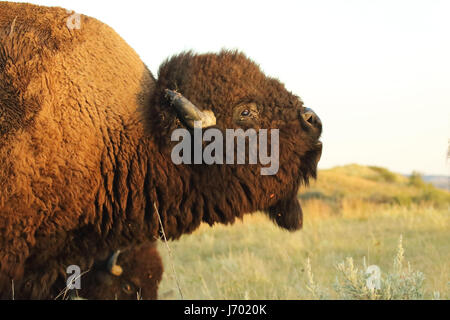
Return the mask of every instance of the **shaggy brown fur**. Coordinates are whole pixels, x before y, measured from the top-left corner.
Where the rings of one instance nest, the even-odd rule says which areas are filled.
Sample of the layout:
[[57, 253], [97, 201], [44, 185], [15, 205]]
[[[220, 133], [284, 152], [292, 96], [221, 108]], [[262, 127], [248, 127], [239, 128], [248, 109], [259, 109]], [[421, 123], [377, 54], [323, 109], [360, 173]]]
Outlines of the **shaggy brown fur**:
[[[175, 239], [196, 229], [202, 223], [232, 223], [243, 214], [263, 210], [281, 227], [291, 230], [300, 229], [303, 215], [296, 196], [300, 184], [315, 176], [321, 146], [317, 143], [322, 127], [310, 127], [301, 115], [304, 111], [303, 103], [277, 80], [265, 76], [255, 64], [241, 53], [224, 51], [218, 54], [196, 55], [188, 52], [171, 58], [161, 66], [157, 83], [133, 50], [110, 28], [94, 19], [83, 16], [81, 30], [68, 30], [65, 23], [68, 15], [64, 9], [38, 7], [25, 4], [0, 3], [0, 133], [2, 137], [0, 151], [0, 297], [9, 298], [12, 279], [20, 284], [25, 275], [42, 275], [42, 292], [31, 298], [47, 297], [62, 268], [75, 264], [86, 270], [112, 251], [129, 248], [160, 236], [160, 227], [154, 204], [158, 209], [168, 238]], [[172, 130], [184, 126], [164, 96], [166, 88], [177, 90], [201, 109], [213, 109], [217, 118], [217, 128], [280, 128], [280, 170], [276, 176], [260, 176], [260, 165], [174, 165], [170, 158]], [[256, 105], [258, 115], [249, 122], [237, 122], [234, 116], [245, 104]]]
[[[136, 110], [145, 105], [154, 85], [154, 79], [136, 53], [110, 28], [94, 19], [83, 16], [81, 30], [70, 30], [65, 26], [69, 15], [64, 9], [40, 7], [32, 5], [0, 2], [0, 126], [1, 130], [0, 151], [0, 296], [11, 298], [11, 278], [18, 284], [26, 264], [27, 271], [58, 270], [64, 265], [77, 264], [85, 270], [91, 266], [97, 254], [109, 253], [113, 248], [140, 242], [148, 236], [136, 231], [143, 220], [142, 208], [136, 209], [136, 219], [125, 214], [128, 192], [121, 188], [132, 182], [130, 172], [133, 159], [140, 156], [136, 153], [144, 132]], [[57, 277], [57, 271], [48, 271], [42, 280], [43, 289]], [[143, 170], [136, 170], [133, 178], [142, 181], [142, 185], [136, 184], [136, 188], [143, 188]], [[142, 199], [135, 204], [142, 206]]]

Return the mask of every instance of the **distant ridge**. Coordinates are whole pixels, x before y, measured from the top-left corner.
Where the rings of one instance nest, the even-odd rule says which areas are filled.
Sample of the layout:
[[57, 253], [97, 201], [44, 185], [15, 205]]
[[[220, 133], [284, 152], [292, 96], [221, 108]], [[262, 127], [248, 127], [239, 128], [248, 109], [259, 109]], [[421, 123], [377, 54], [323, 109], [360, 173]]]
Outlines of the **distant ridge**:
[[448, 176], [440, 176], [430, 175], [426, 175], [422, 177], [424, 181], [432, 184], [436, 187], [442, 189], [449, 191], [450, 191], [450, 177]]

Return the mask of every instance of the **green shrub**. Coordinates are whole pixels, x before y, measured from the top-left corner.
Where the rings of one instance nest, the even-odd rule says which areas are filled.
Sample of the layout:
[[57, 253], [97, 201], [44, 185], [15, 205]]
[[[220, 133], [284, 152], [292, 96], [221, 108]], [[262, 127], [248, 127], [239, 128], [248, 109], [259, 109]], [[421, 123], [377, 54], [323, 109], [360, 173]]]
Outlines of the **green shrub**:
[[411, 187], [412, 186], [420, 188], [424, 187], [426, 183], [425, 182], [422, 177], [422, 174], [418, 172], [414, 171], [413, 171], [411, 175], [409, 177], [408, 183]]
[[385, 168], [373, 166], [368, 167], [378, 174], [378, 177], [374, 178], [371, 180], [380, 181], [391, 183], [394, 183], [398, 181], [397, 175], [394, 173]]
[[[347, 258], [347, 260], [337, 265], [338, 275], [334, 288], [340, 299], [377, 300], [404, 300], [425, 299], [425, 294], [423, 288], [425, 278], [422, 272], [413, 271], [409, 263], [405, 263], [403, 245], [401, 236], [391, 272], [384, 274], [380, 274], [380, 288], [369, 288], [367, 281], [370, 275], [366, 273], [367, 267], [364, 260], [362, 269], [355, 266], [352, 258]], [[437, 297], [436, 292], [433, 297]]]
[[450, 206], [450, 193], [447, 192], [442, 190], [437, 189], [437, 188], [430, 184], [425, 184], [421, 187], [420, 194], [414, 198], [414, 202], [420, 203], [425, 202], [434, 204], [435, 206], [442, 207], [446, 207]]

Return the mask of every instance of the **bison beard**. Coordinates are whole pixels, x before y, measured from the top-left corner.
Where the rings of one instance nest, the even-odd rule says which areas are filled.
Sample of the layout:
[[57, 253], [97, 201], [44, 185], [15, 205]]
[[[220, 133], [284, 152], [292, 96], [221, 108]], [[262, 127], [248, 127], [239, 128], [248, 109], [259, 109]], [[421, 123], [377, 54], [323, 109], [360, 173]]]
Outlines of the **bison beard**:
[[292, 197], [288, 198], [282, 200], [275, 205], [269, 208], [269, 214], [272, 220], [274, 220], [279, 226], [288, 230], [293, 231], [297, 230], [301, 228], [303, 224], [303, 216], [302, 209], [300, 205], [299, 201], [296, 195]]
[[[0, 2], [0, 298], [11, 299], [13, 281], [19, 290], [28, 290], [30, 299], [48, 298], [68, 265], [79, 265], [82, 271], [101, 264], [113, 251], [129, 252], [161, 236], [157, 206], [167, 238], [174, 239], [194, 231], [202, 222], [230, 224], [249, 213], [262, 210], [279, 226], [288, 230], [298, 230], [302, 225], [302, 211], [297, 198], [298, 187], [316, 176], [316, 171], [322, 148], [319, 140], [322, 129], [320, 119], [280, 82], [263, 74], [259, 67], [242, 53], [233, 51], [206, 54], [180, 53], [161, 64], [156, 80], [136, 54], [111, 28], [92, 18], [81, 15], [82, 29], [70, 30], [65, 27], [69, 15], [64, 9], [42, 7], [26, 4]], [[194, 119], [188, 117], [196, 117], [225, 134], [226, 129], [279, 129], [279, 170], [275, 176], [261, 176], [261, 165], [175, 165], [170, 159], [174, 143], [169, 140], [174, 129], [188, 128]], [[148, 260], [144, 253], [129, 258], [144, 269]], [[174, 104], [167, 95], [168, 91], [180, 93]], [[106, 294], [97, 299], [112, 297]]]

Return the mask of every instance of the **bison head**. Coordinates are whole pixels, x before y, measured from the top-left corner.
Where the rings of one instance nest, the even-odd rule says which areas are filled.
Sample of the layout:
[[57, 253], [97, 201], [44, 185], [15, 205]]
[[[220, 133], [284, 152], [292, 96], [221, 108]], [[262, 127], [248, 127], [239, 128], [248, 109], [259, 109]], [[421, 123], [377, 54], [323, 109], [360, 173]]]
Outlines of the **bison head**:
[[82, 288], [78, 295], [90, 300], [133, 300], [140, 299], [153, 300], [157, 298], [157, 290], [162, 277], [163, 270], [162, 261], [154, 242], [150, 243], [146, 243], [140, 246], [131, 248], [122, 252], [118, 251], [112, 253], [108, 259], [103, 261], [98, 261], [89, 272], [82, 276]]
[[[280, 227], [290, 230], [296, 230], [302, 227], [302, 210], [297, 197], [298, 188], [303, 183], [307, 184], [310, 178], [315, 178], [317, 166], [322, 150], [322, 144], [319, 140], [323, 128], [320, 119], [312, 110], [305, 107], [301, 99], [287, 90], [280, 81], [266, 76], [255, 63], [239, 52], [223, 51], [217, 54], [208, 54], [196, 55], [189, 52], [175, 56], [165, 62], [160, 68], [152, 108], [147, 116], [151, 123], [152, 136], [156, 137], [162, 149], [173, 149], [175, 144], [170, 138], [175, 129], [184, 128], [195, 135], [194, 121], [201, 121], [204, 130], [213, 128], [222, 132], [225, 138], [227, 129], [246, 131], [253, 128], [257, 133], [264, 128], [269, 133], [278, 130], [278, 141], [268, 140], [267, 150], [272, 150], [273, 144], [278, 143], [279, 154], [276, 173], [271, 175], [261, 175], [261, 168], [267, 167], [260, 163], [233, 164], [217, 163], [210, 165], [180, 164], [179, 174], [188, 176], [189, 184], [196, 190], [188, 190], [199, 195], [192, 200], [199, 202], [194, 209], [203, 212], [202, 221], [212, 224], [216, 222], [230, 223], [245, 213], [260, 211], [266, 212]], [[204, 146], [209, 144], [203, 140]], [[185, 204], [190, 202], [185, 199]]]

